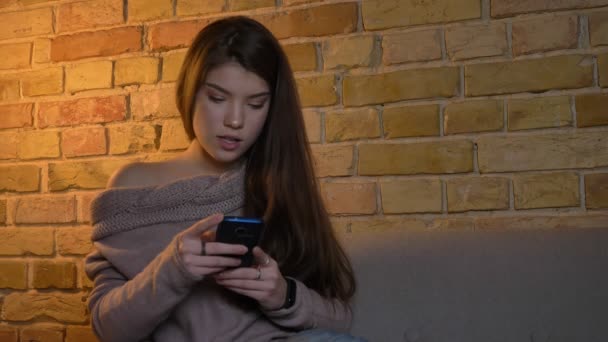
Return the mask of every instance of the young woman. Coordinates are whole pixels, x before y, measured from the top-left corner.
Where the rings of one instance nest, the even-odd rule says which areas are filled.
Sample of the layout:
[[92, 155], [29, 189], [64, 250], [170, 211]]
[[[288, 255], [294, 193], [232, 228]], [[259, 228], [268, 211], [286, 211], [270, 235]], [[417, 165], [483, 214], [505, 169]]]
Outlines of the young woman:
[[[177, 84], [177, 105], [191, 143], [186, 151], [165, 162], [131, 164], [121, 169], [110, 179], [108, 188], [92, 202], [93, 238], [95, 249], [86, 259], [86, 271], [94, 286], [88, 302], [94, 331], [101, 341], [266, 341], [285, 338], [297, 341], [351, 341], [357, 339], [337, 333], [348, 331], [351, 319], [349, 301], [356, 291], [353, 273], [347, 257], [337, 241], [317, 189], [294, 78], [285, 55], [278, 42], [264, 26], [244, 16], [215, 21], [200, 32], [186, 55]], [[259, 247], [254, 248], [255, 267], [240, 267], [237, 257], [247, 252], [246, 246], [215, 242], [214, 233], [224, 214], [264, 218], [265, 228]]]

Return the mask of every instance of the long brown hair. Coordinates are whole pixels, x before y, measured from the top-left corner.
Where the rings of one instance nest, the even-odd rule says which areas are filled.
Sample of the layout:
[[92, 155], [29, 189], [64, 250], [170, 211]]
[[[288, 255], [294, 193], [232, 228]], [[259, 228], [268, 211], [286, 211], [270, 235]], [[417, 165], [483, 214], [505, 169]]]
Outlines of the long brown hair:
[[319, 193], [295, 81], [286, 56], [279, 43], [269, 30], [253, 19], [239, 16], [218, 20], [205, 27], [196, 37], [186, 55], [177, 83], [177, 106], [181, 114], [186, 131], [190, 139], [194, 138], [192, 119], [195, 96], [210, 69], [231, 61], [237, 62], [247, 70], [256, 74], [266, 81], [272, 93], [268, 115], [264, 126], [257, 140], [248, 151], [245, 182], [245, 214], [264, 218], [266, 228], [260, 246], [278, 262], [283, 275], [297, 278], [324, 296], [348, 301], [354, 294], [356, 286], [352, 268], [347, 256], [338, 242]]

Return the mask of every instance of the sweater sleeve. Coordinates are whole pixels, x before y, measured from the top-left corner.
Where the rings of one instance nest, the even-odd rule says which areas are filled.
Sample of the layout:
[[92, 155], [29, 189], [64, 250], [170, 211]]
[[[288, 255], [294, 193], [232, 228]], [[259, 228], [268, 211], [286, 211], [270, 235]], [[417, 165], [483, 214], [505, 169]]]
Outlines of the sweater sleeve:
[[296, 302], [289, 308], [270, 311], [263, 311], [266, 316], [276, 324], [285, 328], [296, 330], [302, 330], [318, 328], [331, 330], [339, 332], [349, 332], [352, 319], [352, 312], [350, 306], [336, 299], [331, 299], [325, 298], [296, 279], [294, 279], [297, 285], [296, 292]]
[[133, 279], [129, 280], [117, 270], [111, 264], [99, 251], [95, 251], [88, 255], [85, 261], [85, 270], [88, 277], [94, 281], [94, 287], [88, 299], [88, 305], [91, 316], [91, 321], [93, 330], [102, 342], [108, 341], [115, 342], [138, 341], [146, 338], [169, 316], [173, 308], [190, 293], [190, 288], [201, 279], [196, 279], [185, 268], [177, 250], [177, 239], [173, 239], [166, 249], [154, 259], [139, 273]]

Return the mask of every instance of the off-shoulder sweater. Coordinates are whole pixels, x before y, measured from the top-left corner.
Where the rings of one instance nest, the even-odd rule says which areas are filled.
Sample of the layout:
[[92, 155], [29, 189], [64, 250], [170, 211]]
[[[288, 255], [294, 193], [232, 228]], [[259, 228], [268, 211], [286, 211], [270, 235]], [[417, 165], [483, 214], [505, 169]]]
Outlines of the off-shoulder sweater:
[[216, 284], [212, 278], [197, 278], [187, 271], [178, 253], [176, 235], [197, 221], [219, 211], [229, 215], [241, 214], [244, 201], [244, 170], [240, 168], [217, 176], [198, 176], [182, 179], [160, 186], [113, 188], [101, 192], [91, 203], [94, 251], [86, 257], [85, 271], [95, 284], [88, 301], [93, 330], [101, 341], [115, 342], [154, 341], [160, 342], [197, 341], [266, 341], [288, 337], [299, 331], [314, 328], [324, 328], [339, 331], [348, 331], [351, 320], [351, 312], [348, 306], [336, 300], [324, 298], [296, 278], [296, 302], [291, 308], [265, 312], [254, 300], [229, 291]]

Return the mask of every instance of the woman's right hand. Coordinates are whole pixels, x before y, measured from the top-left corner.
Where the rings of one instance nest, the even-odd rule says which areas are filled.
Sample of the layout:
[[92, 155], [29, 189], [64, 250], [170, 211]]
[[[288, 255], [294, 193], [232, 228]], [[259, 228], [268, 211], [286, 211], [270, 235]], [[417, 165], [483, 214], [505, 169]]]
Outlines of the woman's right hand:
[[[178, 251], [186, 269], [195, 277], [200, 278], [207, 275], [216, 273], [231, 267], [238, 267], [241, 260], [237, 257], [247, 253], [247, 247], [243, 245], [228, 244], [215, 242], [215, 233], [217, 226], [223, 219], [223, 214], [215, 214], [197, 222], [182, 232], [178, 237]], [[233, 255], [236, 257], [219, 256], [221, 255]], [[204, 255], [200, 255], [203, 251], [204, 244]]]

